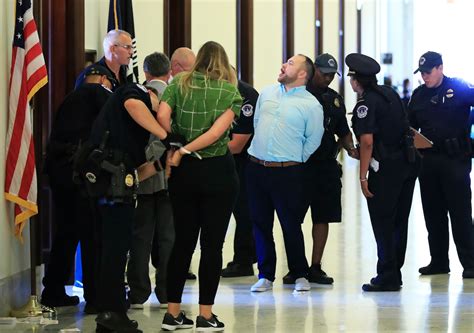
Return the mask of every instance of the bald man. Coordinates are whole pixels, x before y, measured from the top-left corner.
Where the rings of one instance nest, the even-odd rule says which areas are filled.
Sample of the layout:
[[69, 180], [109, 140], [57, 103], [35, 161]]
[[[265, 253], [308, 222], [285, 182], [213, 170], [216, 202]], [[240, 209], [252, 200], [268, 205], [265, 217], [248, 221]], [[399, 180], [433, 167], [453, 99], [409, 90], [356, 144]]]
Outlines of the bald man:
[[186, 47], [180, 47], [174, 51], [171, 57], [171, 68], [172, 76], [176, 76], [179, 73], [185, 71], [190, 71], [194, 64], [196, 58], [194, 52], [190, 49]]

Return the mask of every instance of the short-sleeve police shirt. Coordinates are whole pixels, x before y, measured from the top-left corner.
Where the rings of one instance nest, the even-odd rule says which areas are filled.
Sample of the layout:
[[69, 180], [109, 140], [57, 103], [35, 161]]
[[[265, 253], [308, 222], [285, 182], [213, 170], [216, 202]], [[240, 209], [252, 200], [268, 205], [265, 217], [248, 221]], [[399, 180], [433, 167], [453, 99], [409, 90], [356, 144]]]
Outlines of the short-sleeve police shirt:
[[[253, 121], [255, 108], [257, 100], [259, 95], [257, 91], [251, 86], [243, 81], [239, 81], [238, 85], [238, 89], [241, 96], [243, 100], [239, 118], [235, 120], [235, 121], [231, 130], [231, 136], [234, 134], [248, 134], [253, 135], [254, 131]], [[233, 155], [237, 157], [248, 158], [247, 150], [250, 145], [251, 139], [250, 138], [243, 149], [241, 153]]]
[[474, 106], [474, 87], [459, 79], [451, 78], [445, 76], [441, 85], [436, 88], [428, 88], [423, 84], [414, 91], [408, 106], [408, 113], [411, 126], [417, 129], [421, 129], [421, 133], [431, 140], [436, 144], [450, 138], [456, 138], [461, 139], [469, 135], [470, 129], [470, 124], [469, 119], [471, 106]]
[[325, 131], [323, 135], [320, 147], [316, 151], [310, 158], [310, 160], [322, 160], [335, 158], [335, 153], [337, 149], [337, 143], [334, 134], [341, 138], [347, 135], [350, 131], [346, 116], [346, 111], [343, 99], [337, 92], [330, 88], [322, 89], [316, 87], [310, 83], [307, 87], [307, 90], [316, 97], [323, 107], [324, 117], [324, 127]]
[[352, 124], [355, 135], [359, 138], [364, 134], [373, 134], [375, 144], [380, 141], [388, 148], [392, 147], [395, 148], [401, 146], [403, 136], [407, 128], [407, 121], [405, 112], [399, 96], [391, 87], [385, 86], [379, 86], [382, 92], [388, 100], [375, 91], [371, 89], [367, 91], [359, 98], [353, 111]]
[[126, 109], [124, 103], [129, 99], [136, 99], [142, 101], [148, 108], [150, 113], [152, 108], [151, 100], [147, 90], [144, 86], [132, 83], [120, 87], [109, 99], [94, 123], [91, 135], [91, 141], [95, 144], [100, 144], [107, 129], [110, 133], [107, 142], [106, 147], [118, 150], [127, 154], [133, 167], [137, 167], [145, 162], [145, 147], [149, 140], [150, 133], [135, 122]]

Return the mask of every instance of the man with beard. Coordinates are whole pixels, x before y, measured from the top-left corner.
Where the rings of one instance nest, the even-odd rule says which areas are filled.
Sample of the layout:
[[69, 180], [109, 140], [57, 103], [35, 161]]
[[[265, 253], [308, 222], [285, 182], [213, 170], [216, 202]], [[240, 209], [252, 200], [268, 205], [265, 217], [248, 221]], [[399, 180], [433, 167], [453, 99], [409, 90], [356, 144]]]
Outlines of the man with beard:
[[282, 228], [289, 267], [295, 279], [295, 291], [311, 290], [307, 279], [308, 267], [305, 255], [304, 240], [301, 228], [305, 213], [303, 182], [304, 163], [319, 146], [323, 132], [323, 110], [317, 99], [306, 90], [306, 83], [312, 78], [314, 70], [312, 61], [304, 55], [295, 55], [283, 64], [278, 78], [279, 84], [273, 85], [264, 89], [258, 99], [254, 119], [255, 134], [248, 152], [250, 161], [247, 172], [250, 217], [253, 222], [258, 261], [259, 279], [250, 289], [254, 292], [263, 292], [271, 289], [275, 278], [276, 256], [272, 230], [275, 209]]

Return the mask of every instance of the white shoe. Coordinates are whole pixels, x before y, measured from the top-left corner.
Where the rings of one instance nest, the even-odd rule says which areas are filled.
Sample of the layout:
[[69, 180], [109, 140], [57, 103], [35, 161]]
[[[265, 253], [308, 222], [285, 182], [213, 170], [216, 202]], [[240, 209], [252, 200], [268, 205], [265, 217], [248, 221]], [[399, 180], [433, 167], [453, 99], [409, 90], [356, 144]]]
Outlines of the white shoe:
[[296, 279], [295, 284], [295, 291], [308, 291], [312, 288], [311, 287], [307, 279], [303, 277]]
[[144, 305], [139, 303], [134, 303], [136, 304], [130, 304], [130, 309], [144, 309]]
[[263, 278], [261, 278], [251, 287], [250, 291], [253, 292], [264, 292], [272, 289], [273, 282], [267, 279]]

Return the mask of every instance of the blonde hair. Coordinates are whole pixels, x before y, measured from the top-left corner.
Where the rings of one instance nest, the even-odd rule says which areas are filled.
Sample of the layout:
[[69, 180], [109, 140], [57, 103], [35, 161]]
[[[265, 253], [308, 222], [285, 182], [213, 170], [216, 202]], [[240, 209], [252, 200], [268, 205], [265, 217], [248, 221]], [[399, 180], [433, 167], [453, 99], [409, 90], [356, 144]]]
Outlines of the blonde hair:
[[179, 83], [179, 86], [182, 91], [188, 91], [192, 86], [192, 77], [194, 72], [199, 72], [205, 75], [206, 79], [219, 80], [227, 81], [236, 87], [238, 82], [235, 72], [231, 66], [227, 55], [223, 47], [219, 43], [212, 41], [208, 41], [202, 46], [198, 52], [195, 63], [190, 72], [184, 73]]

